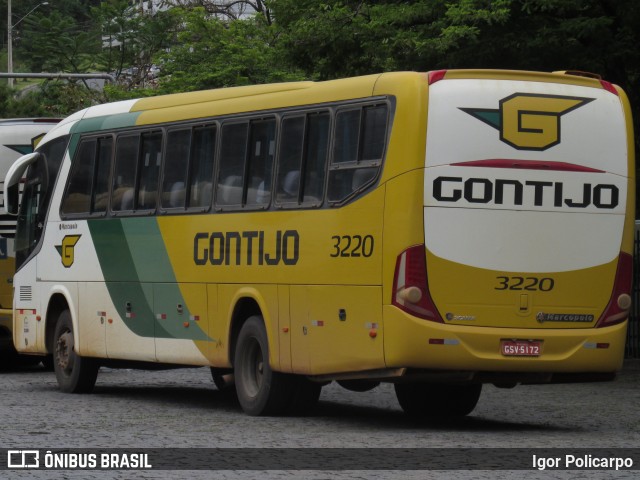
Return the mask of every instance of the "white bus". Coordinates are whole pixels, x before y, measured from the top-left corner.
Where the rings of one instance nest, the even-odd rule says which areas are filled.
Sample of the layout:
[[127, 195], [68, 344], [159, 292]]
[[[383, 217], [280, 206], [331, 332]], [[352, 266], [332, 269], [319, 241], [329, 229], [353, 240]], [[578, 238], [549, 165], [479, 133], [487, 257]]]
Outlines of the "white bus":
[[[60, 121], [59, 119], [43, 118], [19, 118], [15, 119], [0, 119], [0, 191], [4, 191], [4, 178], [9, 168], [17, 159], [26, 154], [33, 152], [35, 146], [50, 129]], [[13, 239], [15, 235], [16, 217], [2, 213], [0, 217], [0, 358], [8, 359], [13, 356], [14, 352], [12, 337], [12, 303], [13, 277], [15, 270]]]

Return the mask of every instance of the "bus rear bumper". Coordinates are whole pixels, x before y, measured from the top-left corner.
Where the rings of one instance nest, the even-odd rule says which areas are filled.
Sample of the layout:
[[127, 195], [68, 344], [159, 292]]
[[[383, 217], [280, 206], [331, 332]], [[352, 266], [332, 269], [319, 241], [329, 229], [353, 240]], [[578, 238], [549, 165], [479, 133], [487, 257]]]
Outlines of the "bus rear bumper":
[[[385, 361], [388, 368], [407, 367], [406, 378], [423, 375], [443, 378], [454, 377], [456, 372], [460, 375], [459, 381], [499, 383], [502, 378], [505, 383], [552, 383], [561, 382], [611, 380], [622, 367], [626, 337], [627, 322], [603, 328], [567, 329], [520, 329], [450, 325], [419, 319], [406, 314], [395, 307], [386, 305], [384, 309], [384, 343]], [[501, 343], [505, 340], [532, 340], [541, 342], [541, 353], [535, 356], [506, 356], [502, 354]]]

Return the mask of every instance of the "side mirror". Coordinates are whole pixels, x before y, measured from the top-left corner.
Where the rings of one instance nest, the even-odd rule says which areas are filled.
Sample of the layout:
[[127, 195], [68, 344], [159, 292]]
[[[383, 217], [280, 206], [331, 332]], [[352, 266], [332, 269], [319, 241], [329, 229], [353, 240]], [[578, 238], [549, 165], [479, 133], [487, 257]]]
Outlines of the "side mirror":
[[6, 175], [4, 185], [4, 205], [7, 213], [14, 216], [18, 214], [19, 206], [19, 189], [20, 183], [28, 167], [39, 159], [43, 159], [43, 156], [39, 152], [35, 152], [23, 156], [16, 160], [9, 169]]

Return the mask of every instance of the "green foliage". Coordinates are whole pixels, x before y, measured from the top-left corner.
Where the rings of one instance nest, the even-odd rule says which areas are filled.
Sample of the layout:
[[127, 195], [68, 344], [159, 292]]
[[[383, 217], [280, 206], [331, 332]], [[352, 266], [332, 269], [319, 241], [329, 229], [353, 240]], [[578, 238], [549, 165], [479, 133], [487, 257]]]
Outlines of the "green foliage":
[[274, 15], [283, 33], [284, 49], [292, 63], [303, 68], [307, 74], [323, 79], [388, 70], [425, 70], [442, 66], [449, 62], [448, 57], [469, 45], [478, 44], [485, 31], [508, 22], [511, 0], [461, 0], [454, 2], [447, 0], [415, 1], [352, 1], [278, 0], [273, 2]]
[[161, 94], [161, 92], [156, 88], [146, 88], [130, 89], [126, 87], [128, 86], [107, 84], [104, 88], [103, 94], [106, 101], [111, 102], [154, 96]]
[[176, 22], [180, 19], [169, 12], [162, 11], [154, 13], [142, 13], [131, 8], [127, 0], [111, 0], [102, 3], [91, 11], [96, 22], [100, 27], [102, 46], [96, 53], [96, 61], [99, 69], [114, 73], [129, 88], [138, 88], [143, 85], [148, 76], [154, 57], [159, 52], [170, 47], [175, 36]]
[[284, 65], [280, 60], [282, 53], [278, 47], [273, 28], [266, 24], [261, 17], [246, 18], [230, 22], [208, 17], [202, 8], [187, 10], [175, 9], [170, 12], [175, 16], [183, 27], [177, 34], [176, 41], [170, 50], [157, 56], [162, 72], [159, 88], [164, 92], [187, 91], [230, 86], [286, 81], [301, 79], [303, 75], [295, 69]]
[[612, 58], [619, 58], [637, 45], [637, 26], [640, 6], [630, 0], [502, 0], [358, 1], [274, 0], [273, 5], [274, 15], [283, 33], [284, 49], [292, 63], [303, 68], [307, 74], [327, 78], [397, 69], [424, 70], [443, 68], [511, 68], [550, 70], [560, 69], [589, 69], [606, 73]]
[[87, 30], [73, 17], [55, 10], [46, 14], [33, 14], [24, 21], [25, 25], [22, 40], [16, 43], [16, 53], [31, 72], [54, 72], [63, 71], [75, 73], [85, 71], [92, 66], [91, 57], [99, 45], [99, 39], [95, 31]]
[[40, 88], [19, 96], [15, 97], [13, 92], [4, 84], [0, 84], [0, 118], [37, 117], [64, 117], [71, 113], [96, 103], [96, 94], [80, 84], [56, 81], [51, 81], [43, 84]]

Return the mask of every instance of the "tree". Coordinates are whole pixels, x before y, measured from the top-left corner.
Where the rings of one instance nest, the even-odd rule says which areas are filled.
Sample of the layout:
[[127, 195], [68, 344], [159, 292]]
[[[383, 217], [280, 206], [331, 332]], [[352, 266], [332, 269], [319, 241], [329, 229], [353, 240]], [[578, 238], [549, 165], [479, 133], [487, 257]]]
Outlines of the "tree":
[[[49, 68], [57, 69], [59, 65], [65, 66], [64, 71], [75, 71], [83, 61], [77, 57], [99, 48], [99, 36], [90, 17], [90, 6], [99, 2], [99, 0], [58, 0], [42, 6], [40, 0], [12, 0], [13, 22], [19, 22], [13, 32], [16, 62], [24, 64], [24, 70], [40, 72], [45, 62]], [[0, 11], [6, 11], [6, 0], [0, 0]]]
[[170, 46], [175, 34], [177, 17], [166, 11], [151, 11], [141, 12], [130, 7], [128, 0], [112, 0], [101, 4], [99, 8], [92, 9], [92, 14], [96, 23], [100, 26], [102, 45], [97, 57], [100, 69], [113, 72], [120, 82], [128, 88], [135, 88], [144, 87], [146, 82], [150, 79], [153, 66], [153, 59], [157, 54]]
[[171, 92], [250, 84], [296, 80], [303, 78], [301, 72], [282, 63], [283, 55], [279, 48], [275, 31], [262, 16], [258, 15], [231, 21], [225, 21], [215, 16], [211, 16], [202, 8], [181, 9], [177, 8], [169, 12], [181, 20], [177, 22], [182, 25], [175, 42], [169, 51], [159, 54], [158, 60], [162, 73], [160, 88], [162, 92]]
[[46, 81], [40, 88], [19, 96], [15, 96], [13, 91], [5, 85], [0, 84], [0, 118], [41, 117], [65, 117], [70, 113], [81, 109], [95, 103], [94, 93], [81, 84], [56, 81]]
[[24, 63], [30, 72], [60, 72], [77, 73], [85, 71], [91, 66], [93, 55], [99, 47], [99, 38], [97, 32], [78, 22], [73, 16], [55, 10], [46, 14], [34, 14], [25, 19], [24, 23], [26, 24], [17, 49]]
[[167, 7], [179, 7], [186, 9], [201, 7], [206, 11], [208, 16], [218, 18], [226, 21], [237, 20], [258, 14], [267, 24], [271, 25], [273, 21], [271, 11], [268, 4], [269, 0], [163, 0], [160, 6]]

